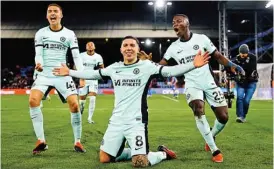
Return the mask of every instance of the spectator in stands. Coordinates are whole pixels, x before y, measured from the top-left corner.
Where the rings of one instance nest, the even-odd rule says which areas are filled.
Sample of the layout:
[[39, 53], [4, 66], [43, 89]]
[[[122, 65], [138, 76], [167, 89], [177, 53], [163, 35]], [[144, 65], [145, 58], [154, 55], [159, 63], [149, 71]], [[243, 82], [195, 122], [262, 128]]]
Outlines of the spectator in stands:
[[241, 78], [237, 78], [238, 80], [236, 81], [237, 87], [236, 86], [237, 92], [237, 98], [236, 111], [237, 117], [236, 122], [241, 123], [247, 122], [246, 121], [246, 116], [248, 112], [250, 101], [255, 91], [258, 80], [257, 65], [257, 60], [255, 55], [249, 52], [249, 48], [248, 45], [244, 44], [239, 47], [239, 55], [237, 55], [236, 60], [233, 62], [235, 63], [243, 68], [246, 73], [243, 77], [242, 75]]

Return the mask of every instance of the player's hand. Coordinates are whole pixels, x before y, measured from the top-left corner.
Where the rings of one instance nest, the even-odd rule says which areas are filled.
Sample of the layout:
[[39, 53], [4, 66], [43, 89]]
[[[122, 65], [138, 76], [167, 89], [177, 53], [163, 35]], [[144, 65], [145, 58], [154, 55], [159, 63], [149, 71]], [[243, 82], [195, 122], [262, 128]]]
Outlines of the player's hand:
[[43, 70], [43, 68], [41, 64], [39, 63], [37, 63], [35, 67], [35, 68], [37, 71], [42, 72]]
[[85, 80], [84, 79], [80, 79], [79, 82], [79, 87], [81, 88], [85, 86]]
[[201, 54], [201, 50], [199, 50], [194, 59], [194, 62], [193, 63], [196, 68], [202, 67], [202, 66], [206, 65], [209, 61], [210, 57], [211, 58], [208, 51], [203, 54]]
[[152, 54], [151, 52], [148, 56], [144, 51], [141, 51], [137, 53], [137, 55], [138, 59], [143, 60], [152, 60]]
[[69, 68], [65, 65], [67, 64], [60, 64], [63, 66], [59, 68], [54, 68], [53, 73], [54, 75], [59, 76], [65, 76], [69, 75]]

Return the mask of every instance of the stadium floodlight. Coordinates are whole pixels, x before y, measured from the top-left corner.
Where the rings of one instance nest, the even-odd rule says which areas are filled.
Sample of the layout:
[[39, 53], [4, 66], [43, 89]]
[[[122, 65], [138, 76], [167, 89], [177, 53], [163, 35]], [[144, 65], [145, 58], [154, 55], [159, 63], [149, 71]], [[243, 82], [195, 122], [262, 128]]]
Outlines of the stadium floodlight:
[[167, 39], [167, 42], [170, 42], [170, 39]]
[[152, 2], [148, 2], [148, 5], [152, 6], [154, 3]]
[[146, 39], [145, 44], [148, 46], [150, 46], [152, 42], [151, 41], [150, 39]]
[[265, 8], [269, 8], [272, 4], [273, 7], [274, 3], [274, 0], [268, 0], [270, 1], [266, 4]]
[[167, 5], [170, 6], [172, 5], [172, 2], [167, 2]]
[[156, 3], [156, 7], [160, 8], [164, 7], [165, 3], [165, 1], [163, 0], [157, 0]]
[[232, 32], [232, 31], [228, 29], [227, 32]]
[[141, 40], [141, 44], [144, 44], [146, 42], [142, 41]]
[[241, 23], [242, 24], [249, 22], [249, 20], [242, 20]]

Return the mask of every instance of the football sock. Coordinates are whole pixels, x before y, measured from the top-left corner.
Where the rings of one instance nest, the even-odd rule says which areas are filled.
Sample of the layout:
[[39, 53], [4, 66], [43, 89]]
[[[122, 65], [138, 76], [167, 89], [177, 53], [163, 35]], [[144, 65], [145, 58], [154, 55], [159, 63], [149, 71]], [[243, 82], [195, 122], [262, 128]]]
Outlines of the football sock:
[[167, 158], [167, 156], [165, 152], [160, 151], [158, 152], [149, 152], [148, 155], [148, 159], [151, 165], [151, 166], [156, 164]]
[[71, 122], [73, 130], [75, 140], [75, 144], [77, 142], [80, 142], [82, 129], [82, 125], [81, 120], [82, 116], [81, 116], [80, 112], [76, 112], [78, 113], [71, 113]]
[[80, 107], [80, 111], [82, 115], [85, 107], [86, 100], [79, 100]]
[[92, 120], [93, 115], [95, 108], [96, 97], [94, 96], [90, 96], [90, 98], [89, 111], [88, 120]]
[[211, 131], [213, 136], [215, 136], [223, 130], [225, 126], [225, 124], [220, 123], [216, 118], [215, 120], [214, 125]]
[[119, 156], [114, 160], [117, 162], [122, 161], [126, 161], [131, 159], [132, 158], [131, 155], [131, 149], [129, 148], [124, 148], [124, 149], [120, 156]]
[[205, 115], [202, 115], [199, 119], [198, 116], [195, 116], [196, 123], [197, 127], [199, 130], [204, 139], [210, 148], [211, 150], [211, 152], [213, 152], [217, 150], [218, 150], [218, 149], [213, 138], [212, 134], [210, 130], [210, 127], [206, 118]]
[[37, 139], [38, 139], [43, 142], [44, 141], [45, 141], [44, 131], [43, 124], [43, 117], [40, 106], [36, 107], [30, 107], [30, 117], [31, 117], [34, 129]]

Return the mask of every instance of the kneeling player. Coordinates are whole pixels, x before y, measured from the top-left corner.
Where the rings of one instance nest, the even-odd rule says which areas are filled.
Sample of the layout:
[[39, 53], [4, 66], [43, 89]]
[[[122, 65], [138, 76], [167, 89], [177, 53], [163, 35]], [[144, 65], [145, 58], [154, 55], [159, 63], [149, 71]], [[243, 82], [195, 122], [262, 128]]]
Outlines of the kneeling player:
[[158, 65], [148, 60], [145, 61], [137, 59], [137, 54], [139, 50], [139, 44], [136, 38], [129, 36], [123, 39], [120, 50], [124, 58], [124, 62], [117, 62], [103, 69], [86, 71], [79, 71], [69, 70], [63, 63], [63, 67], [54, 69], [54, 75], [64, 76], [69, 75], [73, 77], [85, 79], [90, 79], [94, 80], [103, 78], [107, 76], [111, 78], [114, 86], [115, 100], [114, 108], [110, 119], [109, 124], [102, 141], [100, 149], [100, 162], [104, 163], [113, 162], [115, 159], [123, 149], [125, 139], [127, 140], [130, 147], [130, 155], [128, 149], [124, 149], [121, 156], [131, 156], [133, 165], [135, 167], [144, 167], [156, 164], [165, 159], [172, 159], [176, 158], [176, 154], [172, 151], [161, 145], [158, 150], [163, 152], [149, 152], [148, 135], [147, 124], [148, 126], [148, 109], [146, 97], [149, 83], [152, 77], [158, 75], [163, 77], [180, 76], [184, 73], [190, 71], [196, 67], [200, 67], [208, 63], [209, 56], [207, 51], [203, 56], [199, 51], [193, 62], [185, 65], [179, 65], [171, 67]]

